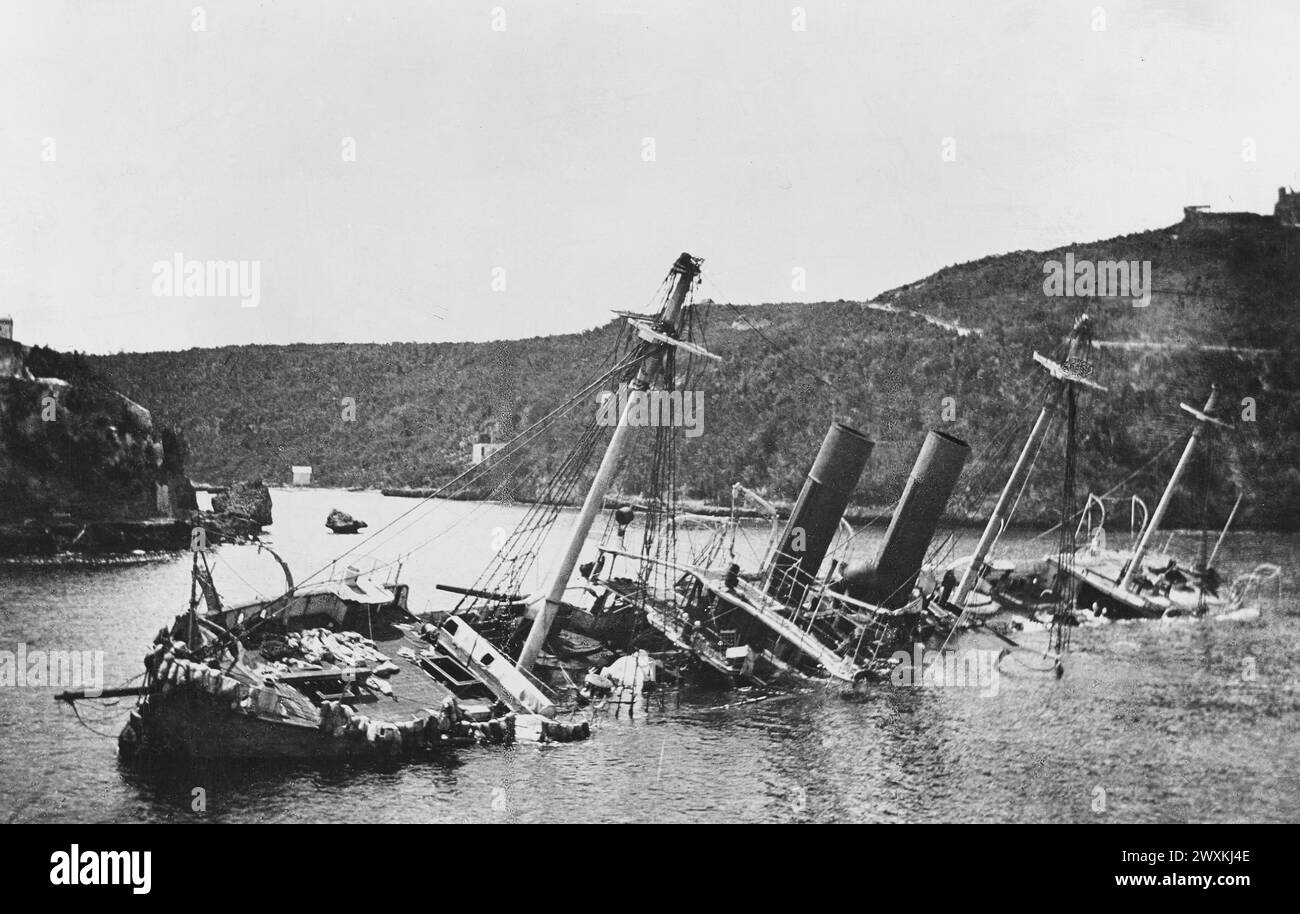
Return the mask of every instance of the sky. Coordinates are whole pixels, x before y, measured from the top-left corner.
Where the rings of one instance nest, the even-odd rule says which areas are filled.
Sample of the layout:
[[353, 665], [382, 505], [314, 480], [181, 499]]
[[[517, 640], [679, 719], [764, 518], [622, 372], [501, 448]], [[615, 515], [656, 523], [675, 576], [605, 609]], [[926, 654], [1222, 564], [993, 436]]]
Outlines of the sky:
[[[702, 296], [734, 303], [866, 299], [944, 266], [1010, 250], [1043, 249], [1174, 224], [1187, 204], [1270, 213], [1280, 185], [1300, 186], [1300, 56], [1295, 45], [1300, 6], [1292, 0], [1237, 2], [933, 2], [556, 2], [457, 2], [0, 0], [0, 307], [23, 342], [93, 352], [142, 351], [247, 343], [493, 340], [583, 330], [609, 321], [611, 309], [645, 309], [678, 252], [705, 257]], [[254, 303], [207, 282], [171, 295], [161, 283], [179, 255], [182, 264], [235, 261], [258, 280]]]

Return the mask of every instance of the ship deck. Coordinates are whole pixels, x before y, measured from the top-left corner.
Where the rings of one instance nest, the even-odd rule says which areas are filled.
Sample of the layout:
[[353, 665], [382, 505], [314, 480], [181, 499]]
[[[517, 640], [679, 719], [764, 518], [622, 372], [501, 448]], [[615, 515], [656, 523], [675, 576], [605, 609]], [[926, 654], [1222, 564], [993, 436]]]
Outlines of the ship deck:
[[436, 712], [447, 698], [453, 694], [449, 688], [436, 680], [415, 661], [399, 656], [398, 650], [409, 647], [419, 657], [421, 651], [429, 648], [429, 644], [412, 633], [395, 626], [384, 626], [384, 630], [376, 629], [373, 635], [366, 634], [374, 640], [376, 648], [388, 656], [402, 670], [388, 679], [393, 689], [393, 696], [379, 695], [377, 702], [371, 704], [370, 708], [383, 710], [383, 716], [399, 719], [415, 716], [420, 709], [427, 708]]

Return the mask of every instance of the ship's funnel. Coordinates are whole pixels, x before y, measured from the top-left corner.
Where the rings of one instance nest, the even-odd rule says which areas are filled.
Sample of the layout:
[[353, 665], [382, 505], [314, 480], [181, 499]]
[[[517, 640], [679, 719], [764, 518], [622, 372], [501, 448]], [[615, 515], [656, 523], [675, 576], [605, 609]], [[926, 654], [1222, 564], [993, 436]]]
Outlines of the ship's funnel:
[[922, 447], [874, 563], [863, 563], [849, 567], [839, 582], [840, 588], [852, 598], [891, 608], [900, 607], [907, 602], [936, 528], [970, 452], [967, 443], [941, 432], [930, 430]]
[[836, 422], [829, 429], [789, 518], [772, 564], [769, 592], [779, 599], [795, 605], [801, 602], [808, 585], [813, 582], [831, 544], [844, 511], [874, 446], [863, 434], [846, 425]]

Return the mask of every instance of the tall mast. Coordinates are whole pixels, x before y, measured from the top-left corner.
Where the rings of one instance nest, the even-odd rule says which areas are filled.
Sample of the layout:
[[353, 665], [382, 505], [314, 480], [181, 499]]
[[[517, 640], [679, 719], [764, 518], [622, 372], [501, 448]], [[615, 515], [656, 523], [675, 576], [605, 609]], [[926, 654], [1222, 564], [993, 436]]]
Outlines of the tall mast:
[[952, 605], [961, 610], [967, 597], [977, 584], [985, 560], [1009, 520], [1016, 496], [1022, 487], [1032, 465], [1034, 454], [1046, 430], [1050, 416], [1067, 386], [1071, 384], [1081, 384], [1103, 392], [1105, 388], [1087, 379], [1083, 369], [1086, 364], [1083, 357], [1091, 338], [1091, 325], [1086, 313], [1077, 320], [1072, 331], [1068, 357], [1063, 366], [1034, 353], [1034, 359], [1041, 364], [1056, 381], [1051, 392], [1042, 407], [977, 545], [975, 552], [950, 600]]
[[1179, 406], [1197, 419], [1197, 423], [1171, 476], [1164, 492], [1138, 542], [1118, 584], [1121, 589], [1126, 589], [1139, 568], [1153, 536], [1159, 527], [1173, 496], [1175, 490], [1188, 464], [1206, 423], [1210, 422], [1226, 427], [1221, 421], [1214, 419], [1209, 415], [1215, 404], [1218, 394], [1218, 387], [1214, 385], [1203, 409], [1199, 411], [1185, 403]]
[[[531, 669], [547, 638], [579, 557], [626, 449], [632, 428], [627, 419], [635, 412], [646, 413], [644, 402], [651, 386], [660, 381], [663, 374], [666, 354], [677, 342], [685, 300], [699, 272], [701, 260], [683, 252], [669, 271], [675, 278], [673, 287], [653, 327], [648, 322], [632, 320], [642, 340], [641, 351], [644, 356], [636, 377], [630, 386], [629, 395], [578, 517], [570, 539], [545, 599], [536, 616], [517, 661], [518, 669]], [[682, 347], [695, 351], [703, 351], [688, 344]]]
[[983, 532], [970, 563], [965, 570], [951, 601], [952, 605], [959, 610], [963, 608], [966, 599], [977, 583], [985, 560], [1009, 519], [1012, 502], [1027, 476], [1032, 456], [1043, 436], [1051, 413], [1055, 408], [1059, 393], [1058, 389], [1043, 405]]

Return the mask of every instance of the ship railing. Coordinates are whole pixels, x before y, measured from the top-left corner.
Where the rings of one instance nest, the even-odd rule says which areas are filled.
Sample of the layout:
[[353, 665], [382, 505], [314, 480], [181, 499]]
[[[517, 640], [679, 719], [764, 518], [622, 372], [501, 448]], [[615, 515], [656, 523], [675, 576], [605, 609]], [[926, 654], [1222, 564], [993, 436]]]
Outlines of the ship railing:
[[[890, 629], [897, 612], [829, 590], [831, 581], [808, 575], [797, 563], [799, 556], [778, 551], [777, 555], [792, 560], [785, 568], [778, 569], [775, 562], [771, 565], [762, 589], [784, 604], [792, 619], [805, 633], [822, 643], [839, 649], [843, 644], [845, 656], [859, 654], [860, 644], [844, 645], [845, 637], [836, 626], [842, 623], [851, 625], [850, 631], [869, 630], [876, 634], [875, 643]], [[802, 598], [796, 606], [788, 601], [792, 594], [801, 594]], [[872, 620], [864, 623], [860, 616], [865, 612]], [[865, 637], [856, 640], [865, 641]]]
[[[679, 574], [692, 577], [706, 584], [705, 578], [716, 573], [706, 569], [691, 566], [667, 559], [646, 556], [603, 545], [599, 550], [613, 557], [626, 557], [634, 560], [667, 568]], [[776, 608], [772, 605], [760, 606], [764, 593], [755, 585], [749, 582], [741, 581], [742, 589], [754, 591], [739, 598], [750, 605], [767, 612], [774, 612]], [[789, 609], [770, 596], [767, 601], [787, 610]]]
[[[883, 634], [901, 610], [892, 610], [829, 591], [829, 581], [813, 581], [810, 590], [809, 610], [790, 618], [788, 614], [792, 609], [768, 594], [760, 586], [742, 581], [742, 590], [750, 592], [741, 598], [757, 608], [765, 601], [773, 605], [764, 606], [765, 611], [775, 612], [775, 606], [780, 606], [791, 623], [799, 627], [804, 633], [847, 659], [858, 656], [866, 638], [858, 638], [853, 645], [845, 645], [842, 651], [838, 646], [844, 639], [834, 628], [834, 623], [842, 620], [852, 625], [851, 631], [877, 629]], [[603, 545], [599, 550], [613, 557], [622, 557], [663, 566], [684, 574], [703, 580], [708, 571], [665, 559], [650, 557]], [[855, 610], [867, 613], [872, 619], [866, 624], [855, 618]]]
[[898, 609], [891, 609], [829, 590], [830, 582], [823, 582], [809, 597], [810, 627], [828, 615], [834, 620], [821, 630], [834, 634], [834, 621], [846, 621], [853, 626], [853, 630], [861, 629], [861, 634], [851, 646], [846, 645], [845, 656], [851, 657], [856, 664], [863, 647], [870, 646], [877, 649], [883, 644], [886, 636], [894, 630], [898, 619], [903, 613], [915, 609], [919, 601], [915, 600]]
[[820, 598], [828, 582], [809, 575], [795, 562], [778, 572], [773, 564], [762, 590], [781, 604], [785, 613], [807, 635], [828, 646], [835, 646], [841, 638], [834, 628], [834, 620], [826, 621], [826, 614], [819, 611]]
[[[800, 554], [778, 550], [773, 550], [768, 560], [768, 570], [763, 580], [762, 587], [764, 591], [775, 595], [784, 602], [792, 595], [797, 593], [805, 595], [820, 582], [818, 578], [805, 572], [799, 564]], [[789, 563], [782, 569], [778, 571], [777, 559], [788, 559]], [[797, 612], [800, 607], [791, 607]]]

